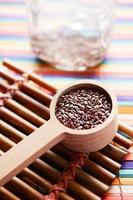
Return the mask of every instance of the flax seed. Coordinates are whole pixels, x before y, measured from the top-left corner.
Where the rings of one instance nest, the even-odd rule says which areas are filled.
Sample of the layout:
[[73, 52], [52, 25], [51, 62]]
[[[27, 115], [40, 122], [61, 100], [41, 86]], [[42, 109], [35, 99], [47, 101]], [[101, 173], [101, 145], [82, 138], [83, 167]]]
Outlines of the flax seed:
[[100, 124], [102, 124], [109, 116], [111, 112], [112, 108], [111, 99], [110, 101], [109, 95], [105, 94], [103, 91], [94, 89], [84, 88], [80, 88], [71, 91], [67, 93], [60, 97], [56, 106], [56, 108], [55, 113], [57, 118], [61, 123], [70, 128], [80, 130], [85, 129], [89, 129], [94, 128]]

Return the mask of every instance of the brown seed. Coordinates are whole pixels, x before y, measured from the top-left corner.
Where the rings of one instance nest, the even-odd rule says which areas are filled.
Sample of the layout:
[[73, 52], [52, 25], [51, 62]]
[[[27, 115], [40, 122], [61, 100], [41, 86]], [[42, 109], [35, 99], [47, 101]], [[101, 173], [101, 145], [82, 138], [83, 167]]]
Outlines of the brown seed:
[[108, 95], [103, 92], [99, 90], [84, 88], [80, 88], [71, 91], [67, 93], [60, 97], [58, 103], [57, 102], [55, 113], [57, 118], [61, 123], [70, 128], [79, 130], [86, 129], [94, 128], [100, 124], [104, 122], [109, 115], [111, 111], [112, 107], [112, 105]]

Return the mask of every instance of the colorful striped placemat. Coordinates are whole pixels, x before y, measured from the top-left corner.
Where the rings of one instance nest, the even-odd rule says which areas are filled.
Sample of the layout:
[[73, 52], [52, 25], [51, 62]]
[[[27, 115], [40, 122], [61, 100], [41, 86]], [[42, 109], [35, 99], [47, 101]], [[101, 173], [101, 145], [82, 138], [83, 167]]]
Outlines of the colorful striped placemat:
[[[131, 125], [133, 125], [133, 57], [133, 0], [119, 0], [118, 5], [117, 13], [117, 17], [114, 30], [112, 43], [108, 51], [104, 62], [97, 68], [93, 69], [83, 72], [65, 72], [56, 70], [53, 68], [49, 68], [42, 62], [38, 60], [32, 52], [30, 47], [30, 43], [28, 34], [26, 2], [23, 0], [0, 0], [0, 61], [2, 61], [4, 57], [10, 58], [25, 69], [34, 70], [44, 77], [47, 82], [59, 87], [63, 85], [76, 79], [92, 78], [93, 79], [99, 80], [108, 84], [112, 87], [116, 94], [118, 99], [119, 107], [119, 113], [121, 113], [121, 119], [128, 122]], [[104, 200], [133, 200], [133, 146], [130, 149], [130, 154], [126, 158], [123, 163], [122, 167], [119, 173], [119, 177], [115, 180], [112, 187], [106, 195], [105, 194]]]

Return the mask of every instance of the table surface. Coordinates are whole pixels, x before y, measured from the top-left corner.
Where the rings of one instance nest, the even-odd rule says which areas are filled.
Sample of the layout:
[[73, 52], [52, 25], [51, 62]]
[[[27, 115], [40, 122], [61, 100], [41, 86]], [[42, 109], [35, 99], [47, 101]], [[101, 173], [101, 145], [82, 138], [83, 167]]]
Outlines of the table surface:
[[[133, 0], [119, 0], [117, 12], [117, 17], [114, 30], [112, 43], [108, 51], [104, 62], [97, 68], [82, 72], [67, 72], [59, 71], [51, 67], [51, 69], [42, 62], [37, 60], [35, 56], [32, 52], [30, 46], [27, 23], [26, 4], [25, 0], [0, 0], [0, 62], [5, 57], [9, 58], [16, 62], [22, 68], [35, 71], [42, 75], [48, 83], [53, 84], [58, 88], [76, 79], [92, 78], [93, 79], [99, 80], [110, 85], [117, 95], [119, 107], [119, 113], [121, 113], [121, 118], [125, 121], [131, 125], [133, 125]], [[133, 200], [133, 149], [131, 146], [129, 155], [123, 163], [123, 166], [119, 173], [119, 177], [114, 181], [113, 185], [104, 199], [109, 200]]]

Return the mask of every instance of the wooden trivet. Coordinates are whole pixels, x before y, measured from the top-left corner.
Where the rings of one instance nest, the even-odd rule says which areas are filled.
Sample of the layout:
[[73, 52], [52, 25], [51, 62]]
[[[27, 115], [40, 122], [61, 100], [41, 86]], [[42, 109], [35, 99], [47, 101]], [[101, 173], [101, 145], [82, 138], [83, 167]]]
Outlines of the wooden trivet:
[[[132, 142], [124, 136], [117, 133], [115, 137], [111, 144], [110, 144], [100, 151], [92, 153], [89, 155], [82, 153], [75, 153], [67, 149], [59, 143], [50, 150], [25, 169], [4, 186], [0, 188], [0, 200], [42, 200], [54, 199], [75, 200], [100, 200], [105, 192], [106, 193], [117, 174], [121, 166], [121, 163], [124, 157], [128, 153], [127, 149], [131, 146]], [[0, 154], [1, 156], [20, 141], [30, 134], [49, 119], [49, 106], [53, 96], [56, 92], [56, 89], [45, 82], [43, 78], [34, 73], [26, 73], [20, 68], [16, 66], [9, 60], [5, 60], [0, 70]], [[132, 128], [120, 122], [119, 123], [119, 129], [131, 136], [133, 136]]]

